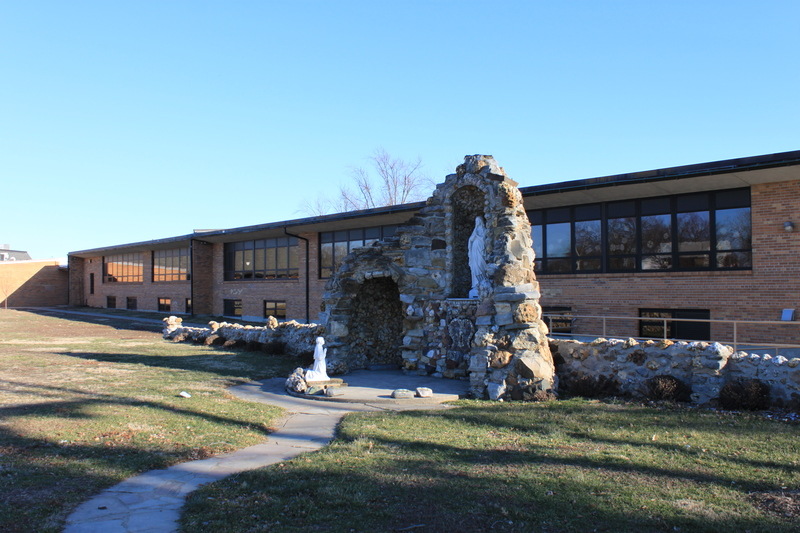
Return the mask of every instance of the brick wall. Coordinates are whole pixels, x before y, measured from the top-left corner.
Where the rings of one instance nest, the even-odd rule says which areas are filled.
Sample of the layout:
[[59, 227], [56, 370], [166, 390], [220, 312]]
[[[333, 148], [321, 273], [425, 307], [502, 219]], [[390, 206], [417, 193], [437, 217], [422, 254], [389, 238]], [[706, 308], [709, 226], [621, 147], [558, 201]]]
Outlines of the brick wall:
[[28, 261], [6, 262], [0, 263], [0, 307], [47, 307], [68, 304], [69, 286], [68, 270], [59, 267], [59, 261], [50, 261]]
[[[542, 294], [541, 305], [546, 306], [567, 306], [577, 315], [638, 316], [640, 308], [709, 309], [711, 319], [779, 320], [783, 308], [800, 308], [800, 234], [800, 181], [755, 185], [751, 191], [751, 210], [753, 237], [753, 267], [751, 271], [742, 271], [561, 275], [539, 276]], [[771, 342], [800, 343], [800, 324], [792, 323], [784, 325], [756, 326], [740, 325], [736, 334], [745, 342]], [[607, 323], [607, 335], [630, 336], [637, 335], [639, 325], [633, 321]], [[601, 320], [579, 319], [575, 324], [574, 332], [599, 333], [602, 327]], [[732, 326], [712, 323], [711, 340], [726, 341], [733, 338]], [[794, 221], [798, 226], [795, 232], [787, 233], [784, 229], [785, 221]]]

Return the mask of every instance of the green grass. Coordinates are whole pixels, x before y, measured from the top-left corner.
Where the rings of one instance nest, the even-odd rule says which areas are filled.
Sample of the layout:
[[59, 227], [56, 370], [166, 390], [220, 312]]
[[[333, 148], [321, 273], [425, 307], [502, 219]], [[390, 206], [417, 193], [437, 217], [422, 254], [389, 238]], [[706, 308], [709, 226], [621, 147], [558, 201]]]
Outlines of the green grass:
[[448, 411], [355, 414], [345, 417], [337, 440], [325, 449], [272, 467], [241, 474], [203, 488], [191, 495], [182, 522], [185, 531], [483, 531], [545, 531], [549, 532], [620, 531], [796, 531], [797, 523], [760, 512], [748, 494], [752, 492], [800, 489], [800, 444], [798, 426], [759, 418], [677, 408], [658, 408], [577, 399], [533, 404], [463, 401]]
[[[59, 531], [69, 511], [102, 489], [140, 472], [230, 451], [264, 441], [272, 423], [281, 413], [278, 408], [239, 400], [225, 391], [233, 383], [288, 374], [298, 361], [284, 357], [166, 342], [161, 338], [159, 326], [144, 326], [114, 319], [58, 318], [41, 314], [4, 310], [0, 312], [0, 531]], [[191, 393], [191, 398], [179, 398], [180, 391]]]

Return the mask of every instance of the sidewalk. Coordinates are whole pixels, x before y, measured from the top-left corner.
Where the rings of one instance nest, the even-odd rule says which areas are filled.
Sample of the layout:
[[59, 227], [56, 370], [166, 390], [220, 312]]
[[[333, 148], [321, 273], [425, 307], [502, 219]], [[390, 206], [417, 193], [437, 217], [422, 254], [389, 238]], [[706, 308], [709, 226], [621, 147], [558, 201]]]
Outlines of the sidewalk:
[[[343, 377], [348, 384], [343, 395], [326, 401], [290, 396], [284, 389], [285, 378], [276, 378], [253, 384], [240, 385], [229, 390], [244, 400], [273, 404], [286, 409], [287, 414], [278, 424], [280, 428], [268, 436], [267, 441], [226, 455], [179, 464], [166, 469], [147, 472], [129, 479], [104, 491], [78, 507], [67, 519], [64, 533], [165, 533], [177, 531], [181, 510], [187, 495], [201, 486], [236, 473], [286, 461], [300, 454], [316, 450], [324, 446], [333, 438], [339, 421], [346, 413], [358, 411], [437, 409], [445, 408], [442, 402], [454, 399], [467, 391], [468, 382], [405, 375], [398, 371], [356, 371]], [[397, 400], [391, 398], [391, 391], [400, 388], [413, 390], [417, 387], [428, 387], [434, 391], [434, 398]]]

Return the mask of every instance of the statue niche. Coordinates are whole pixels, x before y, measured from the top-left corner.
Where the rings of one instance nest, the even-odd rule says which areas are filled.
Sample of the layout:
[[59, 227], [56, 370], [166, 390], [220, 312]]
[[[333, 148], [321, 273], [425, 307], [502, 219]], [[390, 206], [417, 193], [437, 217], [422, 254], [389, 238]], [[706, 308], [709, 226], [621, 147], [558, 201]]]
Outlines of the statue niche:
[[[453, 224], [452, 228], [451, 297], [456, 298], [468, 298], [473, 287], [473, 274], [470, 262], [470, 241], [476, 227], [476, 220], [480, 217], [483, 222], [485, 207], [485, 194], [475, 186], [469, 185], [460, 188], [453, 193], [451, 199]], [[482, 258], [486, 256], [486, 241], [484, 237], [483, 242], [484, 249]]]

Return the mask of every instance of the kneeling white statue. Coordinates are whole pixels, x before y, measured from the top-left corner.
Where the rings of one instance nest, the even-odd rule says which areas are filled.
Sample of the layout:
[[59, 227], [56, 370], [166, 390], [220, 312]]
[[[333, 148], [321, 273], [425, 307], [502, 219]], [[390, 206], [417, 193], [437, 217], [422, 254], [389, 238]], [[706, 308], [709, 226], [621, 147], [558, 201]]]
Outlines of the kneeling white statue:
[[323, 346], [325, 342], [323, 337], [317, 337], [314, 355], [314, 363], [312, 368], [305, 373], [305, 379], [307, 382], [314, 381], [329, 381], [330, 379], [327, 374], [326, 361], [326, 357], [327, 349]]

